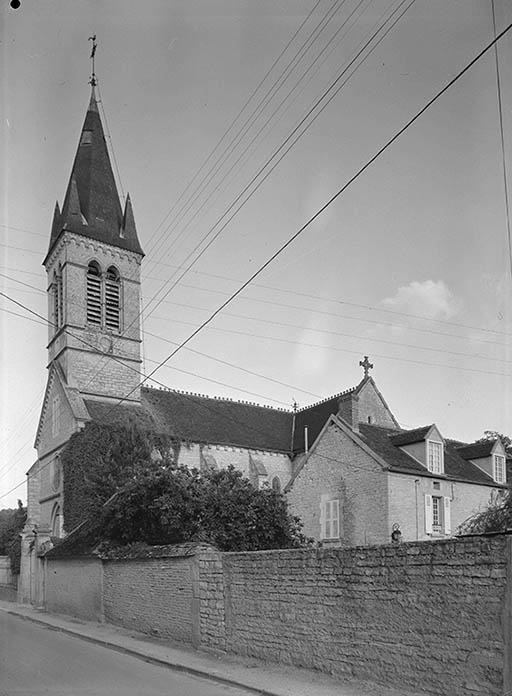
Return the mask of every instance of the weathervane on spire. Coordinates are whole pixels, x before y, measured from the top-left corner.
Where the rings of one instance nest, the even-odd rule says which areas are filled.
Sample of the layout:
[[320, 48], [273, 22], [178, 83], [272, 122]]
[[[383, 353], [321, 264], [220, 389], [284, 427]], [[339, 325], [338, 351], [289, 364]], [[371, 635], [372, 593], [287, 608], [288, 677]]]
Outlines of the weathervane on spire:
[[87, 39], [92, 41], [92, 48], [90, 58], [92, 61], [92, 70], [91, 77], [88, 83], [95, 87], [97, 83], [95, 72], [95, 54], [97, 46], [96, 39], [96, 34]]
[[364, 377], [367, 378], [369, 374], [369, 369], [373, 369], [374, 365], [369, 362], [369, 360], [368, 356], [364, 356], [364, 362], [363, 360], [359, 362], [359, 364], [364, 370]]

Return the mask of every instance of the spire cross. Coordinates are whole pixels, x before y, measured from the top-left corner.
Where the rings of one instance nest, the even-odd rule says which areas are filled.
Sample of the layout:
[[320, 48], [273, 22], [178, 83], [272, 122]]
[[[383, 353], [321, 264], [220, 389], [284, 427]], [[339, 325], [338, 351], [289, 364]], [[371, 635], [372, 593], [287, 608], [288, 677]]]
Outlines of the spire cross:
[[92, 70], [91, 77], [89, 83], [93, 88], [97, 84], [95, 72], [95, 54], [97, 46], [96, 39], [96, 34], [87, 39], [92, 41], [92, 48], [90, 58], [92, 61]]
[[373, 369], [374, 365], [369, 362], [368, 356], [364, 356], [364, 361], [360, 361], [359, 364], [364, 370], [364, 377], [367, 378], [369, 373], [369, 369]]

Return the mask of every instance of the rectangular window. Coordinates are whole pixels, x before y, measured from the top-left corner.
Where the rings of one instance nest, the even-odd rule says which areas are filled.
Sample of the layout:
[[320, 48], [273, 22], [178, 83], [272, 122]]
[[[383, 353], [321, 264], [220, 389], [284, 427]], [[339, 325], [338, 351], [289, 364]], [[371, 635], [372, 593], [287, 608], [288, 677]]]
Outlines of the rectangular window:
[[339, 515], [339, 500], [331, 500], [324, 503], [324, 528], [322, 538], [327, 539], [339, 539], [340, 534]]
[[437, 496], [432, 496], [432, 522], [433, 532], [441, 532], [443, 527], [442, 522], [442, 512], [443, 514], [442, 498]]
[[429, 535], [438, 535], [442, 534], [447, 535], [451, 534], [451, 499], [447, 496], [433, 496], [427, 493], [425, 496], [425, 532]]
[[443, 473], [443, 447], [442, 443], [437, 442], [433, 441], [428, 441], [428, 459], [427, 457], [428, 465], [428, 470], [433, 473], [438, 474]]
[[495, 482], [501, 484], [505, 483], [506, 478], [505, 469], [505, 457], [501, 455], [494, 455], [494, 466], [493, 477]]

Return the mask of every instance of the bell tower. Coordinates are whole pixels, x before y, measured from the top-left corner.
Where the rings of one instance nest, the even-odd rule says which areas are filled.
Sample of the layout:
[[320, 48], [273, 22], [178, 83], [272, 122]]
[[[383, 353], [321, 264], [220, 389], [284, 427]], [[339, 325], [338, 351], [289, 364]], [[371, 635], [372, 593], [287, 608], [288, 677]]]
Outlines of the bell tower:
[[140, 266], [144, 255], [139, 242], [129, 195], [122, 210], [113, 174], [98, 107], [93, 79], [91, 96], [62, 207], [56, 203], [48, 252], [43, 263], [47, 272], [49, 332], [48, 352], [49, 364], [57, 363], [67, 384], [77, 389], [86, 398], [139, 400], [141, 330], [140, 325]]

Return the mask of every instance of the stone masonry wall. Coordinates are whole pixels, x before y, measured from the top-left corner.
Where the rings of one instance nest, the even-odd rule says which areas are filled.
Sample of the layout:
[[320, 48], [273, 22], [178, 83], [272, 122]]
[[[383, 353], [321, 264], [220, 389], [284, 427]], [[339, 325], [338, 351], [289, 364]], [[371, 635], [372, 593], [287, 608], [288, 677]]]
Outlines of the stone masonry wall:
[[63, 560], [57, 559], [47, 560], [45, 587], [45, 608], [50, 612], [61, 613], [89, 620], [102, 621], [102, 565], [99, 559], [80, 558]]
[[318, 669], [341, 678], [352, 678], [424, 691], [437, 696], [502, 695], [505, 653], [503, 624], [506, 599], [506, 537], [478, 538], [347, 549], [294, 550], [223, 555], [226, 615], [225, 626], [227, 650], [264, 659]]
[[307, 536], [321, 541], [321, 508], [322, 496], [339, 500], [340, 528], [340, 539], [324, 541], [330, 545], [351, 546], [365, 544], [385, 543], [390, 538], [391, 530], [387, 516], [387, 478], [381, 467], [345, 433], [336, 424], [331, 424], [315, 444], [287, 495], [291, 513], [299, 516], [303, 524], [303, 532]]
[[164, 638], [172, 638], [188, 642], [194, 642], [192, 601], [193, 597], [193, 578], [191, 568], [194, 558], [182, 557], [136, 560], [104, 561], [104, 619], [111, 623]]

